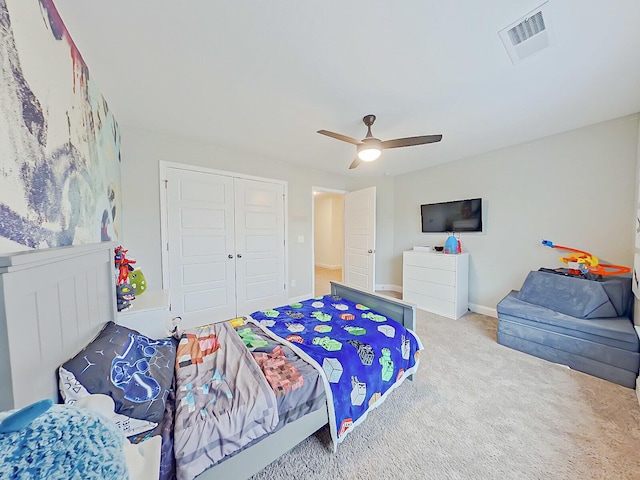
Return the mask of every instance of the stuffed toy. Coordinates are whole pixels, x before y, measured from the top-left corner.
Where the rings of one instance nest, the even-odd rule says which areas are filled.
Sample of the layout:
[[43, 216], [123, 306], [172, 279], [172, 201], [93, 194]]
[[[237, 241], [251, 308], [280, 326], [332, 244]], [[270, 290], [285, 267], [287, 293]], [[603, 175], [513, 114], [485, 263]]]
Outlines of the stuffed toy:
[[58, 405], [49, 400], [42, 400], [19, 410], [0, 412], [0, 479], [38, 479], [65, 480], [70, 479], [95, 480], [157, 479], [159, 474], [160, 450], [161, 439], [158, 435], [138, 445], [132, 445], [114, 423], [109, 418], [113, 413], [113, 399], [104, 395], [90, 395], [72, 405]]

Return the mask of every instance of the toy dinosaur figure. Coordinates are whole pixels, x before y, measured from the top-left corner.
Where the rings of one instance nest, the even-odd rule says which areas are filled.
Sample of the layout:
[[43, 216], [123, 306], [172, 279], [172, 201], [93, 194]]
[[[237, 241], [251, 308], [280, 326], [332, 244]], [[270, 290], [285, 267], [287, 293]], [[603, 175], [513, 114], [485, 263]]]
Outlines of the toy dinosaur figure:
[[131, 259], [126, 258], [126, 254], [129, 250], [125, 250], [122, 246], [115, 247], [115, 265], [118, 271], [117, 285], [120, 285], [129, 283], [129, 272], [131, 272], [135, 269], [132, 265], [136, 263], [136, 261]]

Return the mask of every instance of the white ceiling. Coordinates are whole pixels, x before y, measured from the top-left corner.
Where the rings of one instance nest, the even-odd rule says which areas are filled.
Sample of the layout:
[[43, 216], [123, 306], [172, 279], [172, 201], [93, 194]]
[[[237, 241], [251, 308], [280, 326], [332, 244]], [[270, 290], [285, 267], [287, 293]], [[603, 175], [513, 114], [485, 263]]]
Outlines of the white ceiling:
[[[404, 173], [479, 154], [640, 111], [640, 0], [548, 0], [556, 37], [555, 45], [513, 66], [497, 33], [542, 4], [542, 0], [412, 0], [270, 1], [176, 0], [53, 0], [120, 124], [176, 134], [352, 176]], [[355, 155], [355, 146], [315, 133], [321, 128], [361, 139], [367, 133], [361, 118], [370, 112], [378, 116], [372, 133], [382, 139], [442, 133], [440, 143], [384, 151], [380, 159], [351, 171], [347, 170]]]

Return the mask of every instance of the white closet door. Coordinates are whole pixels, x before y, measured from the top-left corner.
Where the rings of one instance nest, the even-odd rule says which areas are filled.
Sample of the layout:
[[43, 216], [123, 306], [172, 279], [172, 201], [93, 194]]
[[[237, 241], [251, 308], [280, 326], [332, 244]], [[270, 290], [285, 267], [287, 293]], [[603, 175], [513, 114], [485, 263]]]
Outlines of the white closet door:
[[235, 317], [236, 313], [235, 287], [234, 202], [232, 177], [179, 169], [167, 168], [167, 223], [169, 286], [173, 314], [182, 316], [182, 328], [189, 328]]
[[239, 316], [250, 314], [257, 310], [275, 307], [284, 304], [286, 300], [284, 262], [285, 258], [284, 231], [284, 185], [237, 178], [235, 178], [235, 223], [237, 259], [236, 264], [236, 280], [237, 312]]

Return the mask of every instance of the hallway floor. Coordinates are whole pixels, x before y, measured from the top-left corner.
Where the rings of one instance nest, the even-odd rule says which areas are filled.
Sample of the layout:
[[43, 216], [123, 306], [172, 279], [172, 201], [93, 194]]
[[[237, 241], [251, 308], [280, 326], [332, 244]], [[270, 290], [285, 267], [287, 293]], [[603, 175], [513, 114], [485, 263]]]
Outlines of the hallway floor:
[[330, 293], [330, 281], [342, 281], [342, 269], [329, 269], [321, 267], [315, 266], [315, 290], [314, 294], [317, 298], [317, 296], [325, 295]]
[[[315, 269], [315, 289], [314, 296], [316, 297], [328, 294], [330, 293], [330, 281], [335, 281], [342, 282], [342, 269], [329, 269], [316, 266]], [[379, 291], [377, 292], [394, 298], [402, 298], [401, 293], [389, 290]]]

